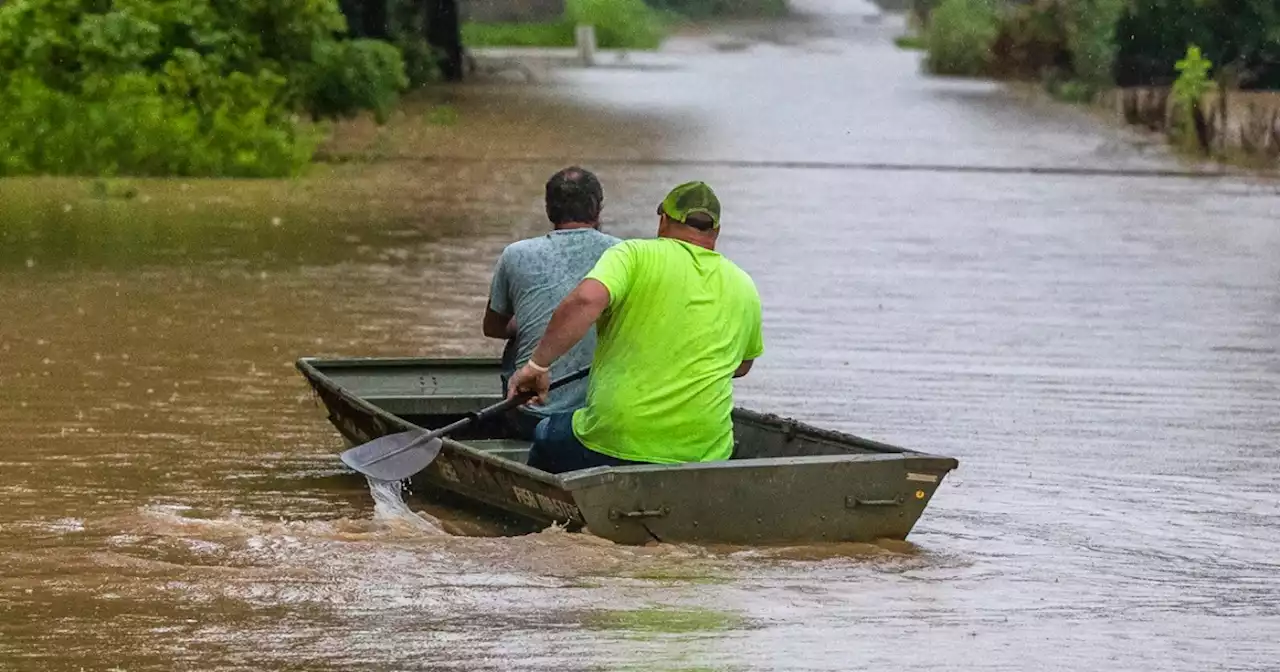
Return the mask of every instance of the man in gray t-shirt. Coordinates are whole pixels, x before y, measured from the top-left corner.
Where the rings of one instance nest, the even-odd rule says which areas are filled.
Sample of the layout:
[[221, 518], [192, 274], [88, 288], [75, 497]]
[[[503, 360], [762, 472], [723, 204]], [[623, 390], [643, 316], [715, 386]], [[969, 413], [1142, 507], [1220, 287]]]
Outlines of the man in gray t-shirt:
[[[569, 167], [553, 175], [546, 185], [545, 209], [554, 230], [545, 235], [516, 242], [506, 247], [496, 264], [484, 320], [484, 335], [508, 340], [502, 361], [504, 393], [507, 379], [530, 358], [556, 308], [593, 267], [603, 252], [621, 240], [598, 231], [599, 217], [603, 201], [602, 187], [594, 175], [580, 167]], [[522, 435], [531, 432], [533, 424], [546, 415], [570, 412], [584, 405], [589, 380], [583, 379], [553, 391], [546, 406], [528, 405], [520, 410], [532, 415], [519, 423]], [[550, 373], [553, 380], [590, 366], [594, 354], [596, 335], [593, 326], [587, 336], [554, 364]]]

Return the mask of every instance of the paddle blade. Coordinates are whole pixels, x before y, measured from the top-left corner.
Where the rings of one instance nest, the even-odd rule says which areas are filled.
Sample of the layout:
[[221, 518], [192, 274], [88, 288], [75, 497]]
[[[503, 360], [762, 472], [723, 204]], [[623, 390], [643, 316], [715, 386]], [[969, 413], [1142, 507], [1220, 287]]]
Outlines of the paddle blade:
[[421, 441], [429, 433], [420, 431], [410, 431], [385, 436], [344, 451], [340, 456], [343, 462], [353, 469], [374, 479], [385, 481], [397, 481], [407, 479], [427, 467], [440, 452], [442, 441], [438, 438]]

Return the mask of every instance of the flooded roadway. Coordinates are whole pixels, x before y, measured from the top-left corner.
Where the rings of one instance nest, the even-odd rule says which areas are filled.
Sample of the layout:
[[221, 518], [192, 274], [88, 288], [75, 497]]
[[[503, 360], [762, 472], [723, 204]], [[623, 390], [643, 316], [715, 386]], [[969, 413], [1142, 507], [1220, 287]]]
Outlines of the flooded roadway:
[[[676, 40], [646, 68], [567, 71], [540, 85], [472, 85], [453, 93], [459, 124], [425, 131], [430, 160], [416, 160], [412, 142], [391, 143], [398, 161], [334, 168], [245, 212], [182, 220], [180, 202], [148, 182], [130, 204], [95, 205], [42, 192], [31, 212], [59, 225], [39, 237], [9, 221], [0, 280], [0, 502], [0, 670], [802, 669], [1081, 670], [1277, 670], [1280, 659], [1280, 223], [1278, 184], [1242, 177], [1162, 177], [1151, 173], [1188, 170], [1157, 148], [1075, 110], [1016, 95], [988, 83], [932, 80], [917, 74], [916, 56], [893, 48], [893, 19], [867, 20], [865, 7], [813, 0], [801, 6], [824, 14], [779, 30], [750, 28]], [[738, 403], [961, 460], [906, 544], [770, 549], [617, 546], [583, 535], [488, 536], [479, 522], [430, 509], [451, 535], [375, 506], [364, 483], [339, 469], [336, 435], [291, 364], [297, 355], [496, 355], [498, 347], [477, 334], [491, 262], [506, 242], [541, 230], [541, 181], [560, 166], [579, 159], [598, 171], [606, 186], [606, 229], [621, 236], [651, 236], [652, 204], [675, 182], [705, 178], [719, 189], [726, 208], [723, 251], [754, 275], [765, 302], [766, 356], [738, 387]], [[91, 228], [56, 213], [97, 206]], [[364, 152], [379, 141], [352, 134], [337, 149]], [[260, 187], [228, 182], [237, 199]], [[913, 169], [939, 165], [1000, 170]]]

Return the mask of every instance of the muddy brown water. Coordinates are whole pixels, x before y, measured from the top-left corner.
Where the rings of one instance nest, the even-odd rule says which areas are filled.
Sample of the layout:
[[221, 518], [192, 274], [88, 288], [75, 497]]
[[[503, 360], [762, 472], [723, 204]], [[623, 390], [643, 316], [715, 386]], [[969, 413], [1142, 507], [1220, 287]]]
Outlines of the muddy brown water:
[[[812, 1], [800, 7], [821, 14], [779, 29], [747, 28], [674, 41], [645, 68], [566, 71], [539, 85], [472, 85], [454, 93], [458, 126], [433, 129], [437, 159], [339, 167], [241, 211], [212, 199], [186, 215], [165, 184], [145, 183], [131, 202], [95, 202], [64, 182], [8, 189], [36, 203], [8, 221], [0, 263], [0, 670], [804, 669], [1087, 670], [1277, 670], [1280, 658], [1280, 196], [1275, 182], [1246, 177], [1155, 177], [1141, 171], [1190, 170], [1160, 149], [1086, 115], [980, 83], [931, 80], [918, 74], [915, 55], [891, 47], [899, 26], [865, 7]], [[739, 404], [961, 459], [907, 543], [789, 548], [619, 547], [586, 535], [490, 536], [482, 522], [427, 507], [425, 522], [374, 502], [366, 485], [339, 468], [337, 436], [291, 365], [297, 355], [493, 355], [499, 348], [477, 334], [491, 262], [506, 242], [540, 231], [540, 184], [552, 170], [590, 156], [607, 189], [606, 229], [623, 236], [652, 235], [652, 204], [675, 182], [707, 178], [727, 204], [723, 250], [753, 274], [765, 302], [766, 355], [738, 388]], [[856, 168], [871, 164], [1095, 169], [1110, 175]], [[228, 195], [266, 188], [227, 182]], [[465, 534], [439, 533], [431, 516]]]

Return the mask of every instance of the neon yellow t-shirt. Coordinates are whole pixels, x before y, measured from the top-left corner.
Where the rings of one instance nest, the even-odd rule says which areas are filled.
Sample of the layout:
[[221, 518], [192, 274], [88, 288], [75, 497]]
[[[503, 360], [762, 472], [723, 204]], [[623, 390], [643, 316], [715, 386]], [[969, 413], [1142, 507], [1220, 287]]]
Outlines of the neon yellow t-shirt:
[[572, 425], [579, 441], [592, 450], [626, 460], [660, 463], [700, 462], [729, 459], [732, 452], [733, 374], [742, 362], [763, 355], [760, 299], [753, 281], [743, 270], [717, 252], [670, 238], [627, 240], [608, 249], [585, 277], [599, 281], [609, 290], [610, 304], [597, 323], [597, 342], [585, 407], [575, 412]]

